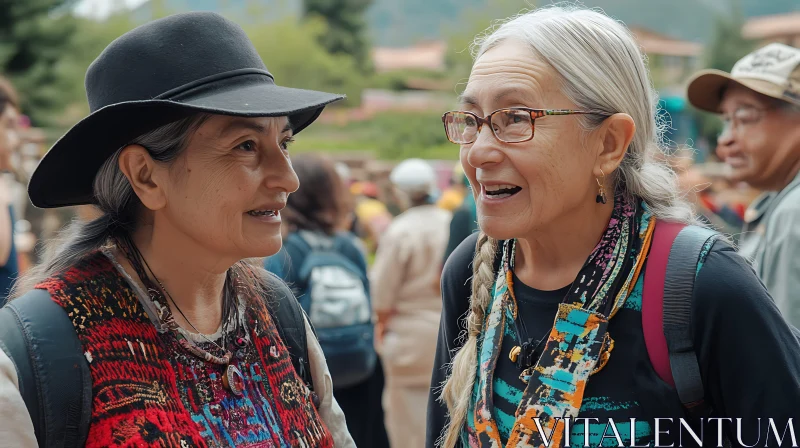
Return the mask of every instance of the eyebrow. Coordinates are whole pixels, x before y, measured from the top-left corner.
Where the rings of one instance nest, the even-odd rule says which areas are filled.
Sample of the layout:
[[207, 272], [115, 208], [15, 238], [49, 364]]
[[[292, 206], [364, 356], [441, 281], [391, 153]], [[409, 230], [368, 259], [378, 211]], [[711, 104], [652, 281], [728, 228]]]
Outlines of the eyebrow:
[[[492, 104], [496, 104], [507, 97], [511, 96], [515, 96], [517, 97], [522, 96], [522, 91], [517, 88], [506, 88], [496, 93], [492, 99]], [[460, 104], [466, 105], [470, 105], [478, 107], [479, 103], [476, 97], [471, 95], [465, 94], [461, 94], [458, 98]]]
[[[222, 137], [236, 130], [243, 129], [248, 129], [258, 133], [267, 134], [268, 130], [266, 126], [254, 122], [250, 120], [238, 118], [231, 121], [220, 131], [219, 136]], [[287, 123], [281, 131], [283, 133], [293, 131], [293, 128], [290, 120], [287, 120]]]

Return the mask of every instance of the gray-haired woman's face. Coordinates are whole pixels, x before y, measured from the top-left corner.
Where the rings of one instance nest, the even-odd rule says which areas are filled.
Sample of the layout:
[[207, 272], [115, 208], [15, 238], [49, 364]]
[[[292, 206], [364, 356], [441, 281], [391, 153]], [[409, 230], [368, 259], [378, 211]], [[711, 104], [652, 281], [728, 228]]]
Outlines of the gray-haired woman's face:
[[213, 116], [202, 124], [190, 138], [186, 149], [174, 162], [167, 164], [148, 162], [143, 148], [134, 145], [126, 148], [120, 158], [120, 164], [146, 208], [152, 210], [154, 228], [161, 227], [168, 243], [180, 247], [187, 244], [199, 245], [223, 263], [247, 258], [270, 256], [281, 248], [281, 226], [280, 211], [286, 204], [288, 194], [297, 190], [299, 183], [290, 161], [287, 146], [293, 136], [287, 117], [265, 118], [252, 118]]
[[[567, 211], [593, 203], [597, 190], [592, 172], [596, 152], [584, 149], [594, 142], [584, 136], [576, 115], [549, 116], [535, 120], [535, 134], [532, 140], [519, 143], [504, 143], [495, 138], [488, 126], [483, 127], [475, 142], [461, 147], [461, 163], [475, 193], [480, 226], [488, 235], [500, 239], [523, 237], [534, 229], [545, 226]], [[524, 44], [514, 41], [507, 41], [486, 52], [476, 60], [462, 99], [461, 110], [470, 111], [482, 118], [501, 108], [523, 107], [541, 109], [577, 109], [561, 91], [561, 84], [555, 71]], [[493, 194], [493, 189], [511, 187], [510, 194]]]

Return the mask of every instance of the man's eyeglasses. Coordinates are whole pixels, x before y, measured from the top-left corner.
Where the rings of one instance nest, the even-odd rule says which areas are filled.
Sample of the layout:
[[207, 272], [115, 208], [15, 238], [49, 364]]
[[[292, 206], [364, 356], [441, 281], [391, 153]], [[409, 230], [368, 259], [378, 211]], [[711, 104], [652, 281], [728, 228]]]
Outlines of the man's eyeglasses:
[[738, 108], [731, 114], [723, 114], [721, 118], [722, 119], [723, 127], [718, 138], [719, 139], [729, 135], [734, 128], [745, 126], [758, 123], [764, 116], [769, 109], [764, 109], [748, 106]]
[[531, 140], [534, 135], [534, 123], [537, 118], [553, 115], [592, 114], [601, 115], [606, 117], [612, 115], [604, 112], [555, 109], [534, 109], [521, 107], [500, 109], [493, 112], [483, 119], [472, 112], [460, 111], [450, 111], [443, 114], [442, 119], [448, 140], [456, 144], [470, 144], [475, 142], [484, 124], [489, 124], [493, 134], [499, 141], [507, 143], [519, 143]]
[[730, 127], [733, 125], [744, 125], [753, 124], [761, 120], [767, 111], [769, 109], [764, 109], [752, 107], [739, 107], [731, 114], [722, 114], [722, 121], [726, 127]]

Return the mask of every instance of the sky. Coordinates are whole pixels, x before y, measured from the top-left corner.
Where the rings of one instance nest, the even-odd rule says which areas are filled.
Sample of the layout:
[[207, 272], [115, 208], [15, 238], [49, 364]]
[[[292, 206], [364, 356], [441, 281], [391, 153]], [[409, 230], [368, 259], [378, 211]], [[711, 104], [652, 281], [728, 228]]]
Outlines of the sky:
[[146, 2], [148, 0], [79, 0], [75, 8], [75, 13], [84, 16], [98, 18], [104, 18], [110, 13], [113, 6], [116, 5], [123, 4], [130, 8], [132, 8]]

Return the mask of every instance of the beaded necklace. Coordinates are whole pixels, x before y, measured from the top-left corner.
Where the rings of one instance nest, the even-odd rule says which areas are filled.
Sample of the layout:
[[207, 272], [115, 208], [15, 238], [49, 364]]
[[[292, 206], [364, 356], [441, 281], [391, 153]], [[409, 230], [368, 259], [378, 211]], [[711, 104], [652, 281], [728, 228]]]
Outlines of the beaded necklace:
[[[222, 377], [223, 385], [236, 395], [241, 396], [244, 390], [244, 377], [239, 369], [231, 363], [233, 357], [231, 351], [223, 347], [227, 347], [227, 341], [230, 306], [224, 306], [223, 310], [222, 337], [222, 347], [209, 339], [196, 328], [180, 309], [161, 281], [157, 278], [139, 250], [129, 238], [117, 238], [117, 244], [122, 250], [148, 291], [148, 297], [158, 311], [159, 318], [173, 334], [180, 346], [193, 355], [207, 362], [226, 366], [226, 371]], [[218, 348], [223, 355], [217, 356], [202, 348], [183, 334], [169, 307], [164, 301], [170, 300], [184, 319], [199, 335]], [[233, 304], [236, 309], [239, 309], [229, 291], [232, 287], [233, 279], [229, 272], [224, 292], [223, 305]], [[246, 339], [238, 337], [237, 342], [240, 347], [246, 343]], [[151, 279], [155, 279], [155, 284]]]

